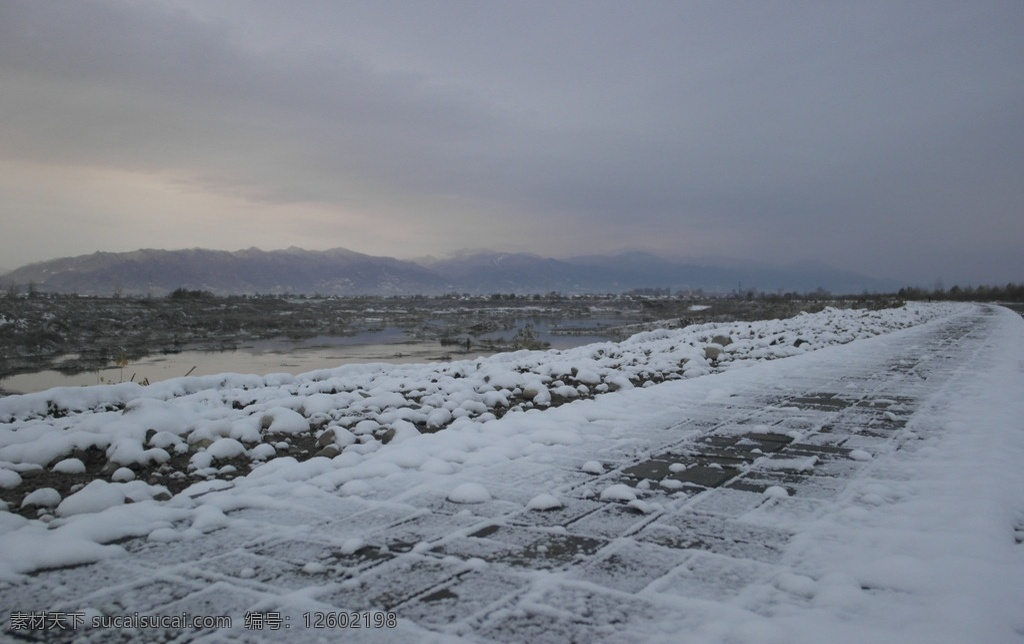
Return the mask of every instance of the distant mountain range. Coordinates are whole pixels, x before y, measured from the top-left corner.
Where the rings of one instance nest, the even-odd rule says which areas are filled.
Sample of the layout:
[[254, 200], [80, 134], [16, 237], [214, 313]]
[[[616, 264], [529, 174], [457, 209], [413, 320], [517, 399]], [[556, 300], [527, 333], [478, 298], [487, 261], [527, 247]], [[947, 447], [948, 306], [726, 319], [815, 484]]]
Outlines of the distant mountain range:
[[429, 295], [448, 293], [617, 293], [638, 289], [671, 289], [672, 293], [700, 289], [711, 294], [752, 289], [768, 292], [806, 292], [823, 289], [833, 293], [890, 292], [903, 285], [895, 281], [871, 278], [818, 263], [804, 263], [782, 266], [705, 265], [674, 261], [643, 252], [577, 257], [559, 260], [525, 253], [480, 252], [449, 259], [416, 262], [363, 254], [341, 248], [324, 251], [311, 251], [295, 248], [270, 252], [253, 248], [232, 252], [206, 249], [168, 250], [147, 249], [122, 253], [103, 252], [30, 264], [0, 276], [0, 285], [82, 295], [136, 294], [162, 296], [178, 288], [209, 291], [216, 294]]

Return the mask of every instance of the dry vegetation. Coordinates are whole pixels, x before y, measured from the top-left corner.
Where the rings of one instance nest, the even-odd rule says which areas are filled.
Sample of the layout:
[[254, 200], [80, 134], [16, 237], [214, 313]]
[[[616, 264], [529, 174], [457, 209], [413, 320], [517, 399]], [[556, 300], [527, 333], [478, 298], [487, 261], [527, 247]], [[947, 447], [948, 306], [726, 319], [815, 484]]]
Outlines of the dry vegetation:
[[[361, 297], [339, 298], [260, 296], [215, 297], [204, 292], [179, 290], [164, 298], [86, 297], [35, 293], [0, 297], [0, 377], [49, 369], [70, 373], [99, 370], [155, 353], [173, 353], [188, 349], [231, 350], [246, 342], [260, 339], [350, 335], [387, 327], [403, 328], [411, 339], [436, 340], [442, 345], [470, 343], [493, 350], [543, 347], [518, 325], [524, 319], [558, 324], [560, 333], [598, 335], [618, 340], [641, 330], [658, 326], [676, 327], [714, 321], [786, 318], [803, 311], [814, 312], [826, 307], [887, 307], [902, 303], [895, 299], [876, 296], [838, 300], [825, 297], [772, 296], [768, 297], [698, 298], [687, 296], [642, 295], [562, 296], [555, 294], [528, 296], [498, 294], [487, 296], [452, 295], [439, 297]], [[507, 340], [485, 339], [481, 336], [507, 330]], [[593, 324], [595, 319], [615, 319], [615, 324]]]

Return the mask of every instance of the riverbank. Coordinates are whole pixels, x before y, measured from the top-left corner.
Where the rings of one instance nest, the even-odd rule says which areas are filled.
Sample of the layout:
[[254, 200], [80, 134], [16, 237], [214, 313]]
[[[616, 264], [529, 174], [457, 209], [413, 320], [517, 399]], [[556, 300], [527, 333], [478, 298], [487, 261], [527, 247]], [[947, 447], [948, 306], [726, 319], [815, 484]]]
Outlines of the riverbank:
[[321, 347], [341, 344], [396, 345], [395, 353], [407, 353], [402, 344], [436, 345], [439, 360], [447, 355], [488, 354], [509, 350], [559, 348], [557, 337], [620, 340], [646, 328], [672, 328], [724, 320], [780, 319], [830, 306], [837, 308], [883, 308], [896, 302], [860, 299], [811, 301], [768, 298], [750, 300], [622, 295], [574, 296], [516, 296], [512, 295], [381, 298], [377, 297], [329, 298], [303, 297], [215, 297], [199, 292], [185, 292], [174, 298], [108, 298], [45, 294], [0, 298], [0, 391], [5, 377], [51, 371], [63, 374], [94, 374], [91, 384], [131, 380], [131, 365], [147, 357], [172, 356], [188, 352], [221, 352], [242, 350], [268, 342], [297, 346], [319, 342]]

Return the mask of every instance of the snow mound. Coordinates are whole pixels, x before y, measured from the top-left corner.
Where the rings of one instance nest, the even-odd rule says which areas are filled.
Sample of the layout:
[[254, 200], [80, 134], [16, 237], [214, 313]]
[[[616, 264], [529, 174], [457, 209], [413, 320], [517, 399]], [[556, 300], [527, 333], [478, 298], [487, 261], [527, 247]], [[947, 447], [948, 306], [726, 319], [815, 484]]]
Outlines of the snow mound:
[[55, 489], [47, 487], [38, 489], [26, 495], [21, 504], [22, 508], [30, 507], [47, 508], [51, 508], [57, 506], [61, 501], [61, 494]]
[[615, 484], [601, 491], [600, 499], [604, 501], [618, 501], [629, 502], [636, 501], [638, 497], [634, 489], [626, 484]]
[[57, 507], [56, 512], [58, 516], [70, 516], [79, 514], [99, 512], [108, 508], [123, 504], [126, 496], [120, 487], [103, 480], [94, 480], [77, 492], [64, 499]]
[[554, 495], [547, 493], [543, 493], [534, 497], [527, 503], [526, 508], [530, 510], [537, 510], [541, 511], [552, 510], [560, 508], [563, 506], [562, 502]]
[[586, 473], [593, 474], [604, 474], [604, 466], [598, 461], [592, 460], [586, 462], [581, 466], [581, 470]]

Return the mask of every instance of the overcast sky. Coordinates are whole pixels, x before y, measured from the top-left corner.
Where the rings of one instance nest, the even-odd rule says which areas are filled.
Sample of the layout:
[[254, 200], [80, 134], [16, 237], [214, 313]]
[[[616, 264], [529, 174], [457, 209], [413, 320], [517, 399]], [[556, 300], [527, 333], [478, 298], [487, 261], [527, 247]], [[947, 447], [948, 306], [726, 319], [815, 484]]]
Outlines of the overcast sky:
[[775, 263], [816, 260], [868, 274], [934, 284], [1024, 282], [1024, 1], [834, 1], [566, 1], [140, 0], [2, 1], [0, 9], [0, 269], [65, 255], [150, 248], [341, 248], [405, 259], [482, 248], [564, 256], [643, 249], [674, 256], [714, 256]]

